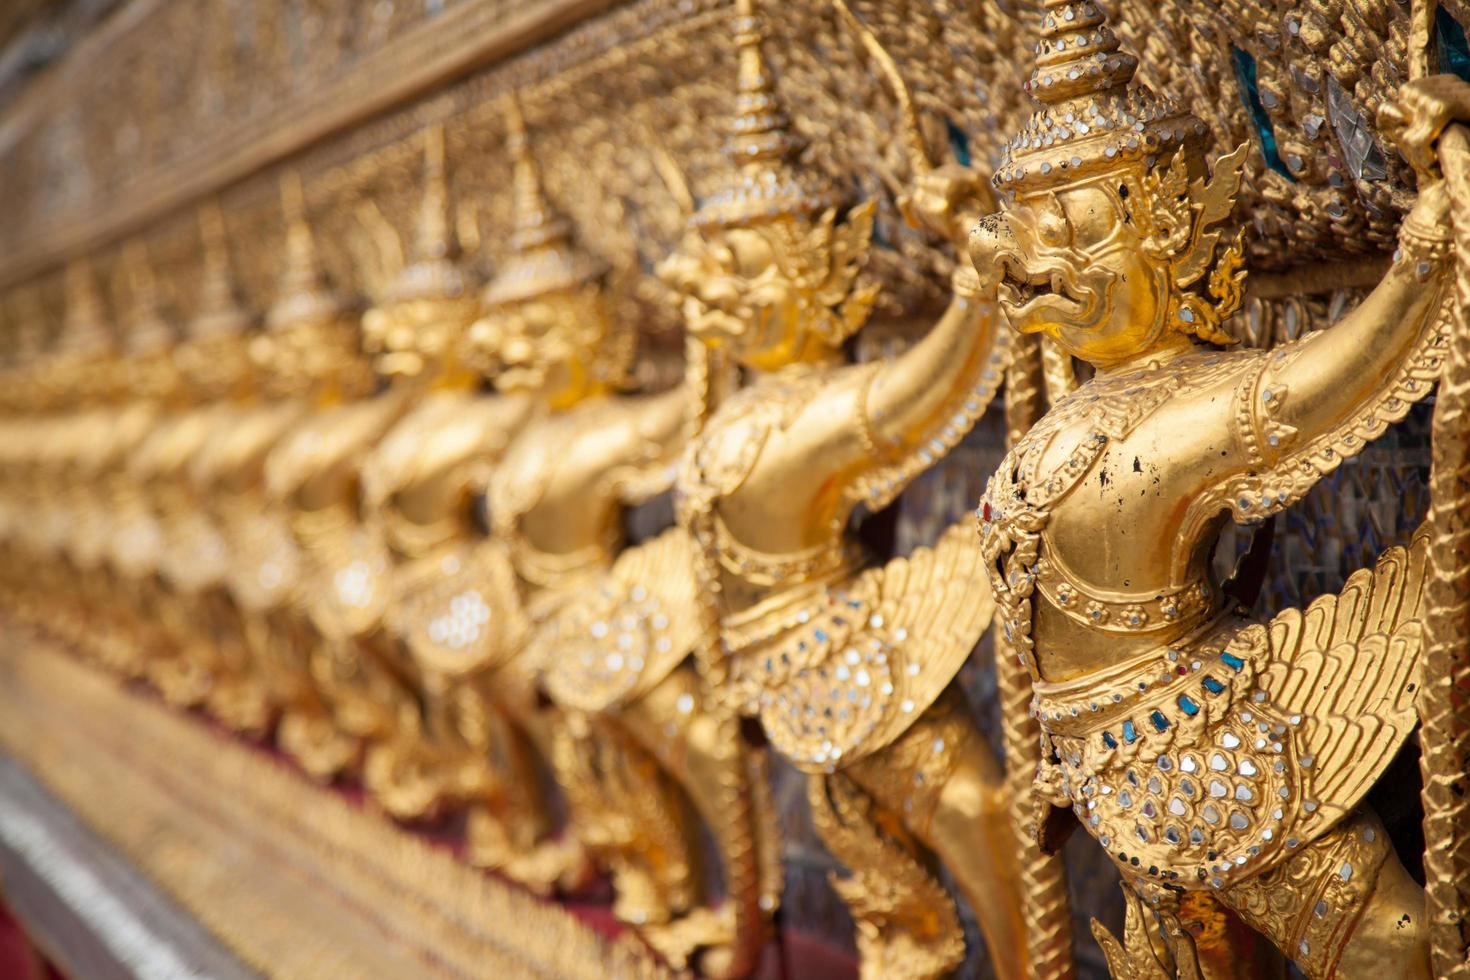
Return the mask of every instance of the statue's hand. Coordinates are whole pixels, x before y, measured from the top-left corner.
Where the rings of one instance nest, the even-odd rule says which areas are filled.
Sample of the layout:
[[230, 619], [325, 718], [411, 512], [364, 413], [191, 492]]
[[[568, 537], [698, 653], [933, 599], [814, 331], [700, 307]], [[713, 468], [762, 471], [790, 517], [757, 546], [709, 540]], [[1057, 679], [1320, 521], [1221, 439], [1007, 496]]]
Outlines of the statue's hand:
[[1381, 129], [1396, 142], [1401, 152], [1416, 172], [1421, 188], [1442, 178], [1435, 144], [1446, 127], [1455, 122], [1470, 123], [1470, 84], [1453, 75], [1442, 74], [1409, 82], [1400, 88], [1396, 102], [1386, 104], [1380, 109], [1378, 121]]
[[899, 198], [898, 205], [905, 218], [912, 226], [926, 230], [953, 243], [962, 251], [970, 230], [978, 216], [994, 210], [995, 204], [988, 180], [979, 171], [956, 164], [947, 164], [917, 177], [911, 189]]

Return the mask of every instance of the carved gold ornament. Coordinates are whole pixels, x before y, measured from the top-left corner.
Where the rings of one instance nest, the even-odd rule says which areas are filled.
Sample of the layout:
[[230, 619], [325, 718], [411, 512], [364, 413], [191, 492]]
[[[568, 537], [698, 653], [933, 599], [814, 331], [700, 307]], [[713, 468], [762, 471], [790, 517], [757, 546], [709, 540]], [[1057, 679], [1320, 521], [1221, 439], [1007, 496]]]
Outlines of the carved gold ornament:
[[[1216, 978], [1398, 976], [1470, 979], [1470, 662], [1470, 492], [1470, 51], [1463, 0], [1260, 5], [1179, 0], [786, 0], [483, 0], [216, 4], [182, 1], [82, 28], [58, 11], [0, 19], [0, 65], [25, 63], [43, 33], [52, 67], [0, 83], [0, 167], [9, 197], [0, 250], [0, 742], [256, 973], [790, 976]], [[0, 850], [26, 843], [15, 822], [0, 765]]]

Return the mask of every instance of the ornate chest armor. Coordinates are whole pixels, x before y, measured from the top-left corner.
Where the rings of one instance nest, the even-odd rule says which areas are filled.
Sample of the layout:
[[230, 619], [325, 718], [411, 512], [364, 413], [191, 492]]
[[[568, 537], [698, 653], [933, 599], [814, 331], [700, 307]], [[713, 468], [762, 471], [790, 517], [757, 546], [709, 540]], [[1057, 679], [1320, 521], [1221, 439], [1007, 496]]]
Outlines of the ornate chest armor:
[[826, 539], [798, 553], [769, 555], [737, 542], [720, 517], [720, 504], [738, 493], [755, 468], [771, 434], [792, 422], [819, 393], [855, 380], [863, 391], [879, 365], [789, 370], [738, 392], [724, 404], [686, 453], [678, 484], [682, 522], [690, 531], [705, 582], [725, 573], [762, 588], [780, 587], [751, 608], [721, 615], [719, 640], [729, 661], [730, 683], [725, 693], [741, 711], [758, 717], [776, 748], [801, 769], [828, 773], [889, 745], [941, 694], [969, 654], [992, 610], [988, 599], [966, 591], [961, 583], [979, 573], [978, 554], [968, 530], [953, 528], [934, 547], [877, 568], [861, 570], [862, 551], [846, 537], [847, 517], [860, 502], [875, 511], [892, 499], [913, 476], [949, 451], [972, 426], [994, 393], [1004, 352], [998, 349], [970, 395], [932, 437], [913, 451], [874, 467], [844, 490], [844, 504], [825, 529]]
[[[1177, 391], [1221, 385], [1252, 390], [1271, 354], [1193, 354], [1159, 368], [1096, 380], [1063, 402], [1029, 432], [991, 480], [977, 514], [986, 562], [1008, 637], [1035, 677], [1034, 711], [1043, 729], [1043, 762], [1036, 791], [1058, 806], [1069, 806], [1145, 896], [1163, 889], [1225, 888], [1264, 872], [1347, 816], [1412, 727], [1412, 695], [1421, 639], [1417, 585], [1424, 575], [1425, 541], [1386, 551], [1375, 568], [1353, 575], [1342, 592], [1262, 623], [1229, 608], [1207, 579], [1164, 592], [1124, 597], [1097, 589], [1065, 571], [1048, 528], [1051, 513], [1093, 477], [1104, 454]], [[1034, 634], [1034, 604], [1039, 596], [1098, 634], [1140, 634], [1171, 629], [1171, 641], [1073, 681], [1048, 682], [1037, 673], [1037, 652], [1047, 640]], [[1080, 441], [1049, 473], [1040, 466], [1046, 447], [1062, 433], [1081, 431]], [[1106, 410], [1109, 403], [1127, 406], [1122, 414]]]

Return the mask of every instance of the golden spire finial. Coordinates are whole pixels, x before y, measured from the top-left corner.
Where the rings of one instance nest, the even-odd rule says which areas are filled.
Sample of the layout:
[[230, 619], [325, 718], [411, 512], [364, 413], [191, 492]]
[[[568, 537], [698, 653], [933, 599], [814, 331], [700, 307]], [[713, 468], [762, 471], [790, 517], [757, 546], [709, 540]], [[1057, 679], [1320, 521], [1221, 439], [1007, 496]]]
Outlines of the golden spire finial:
[[124, 246], [121, 261], [128, 299], [128, 312], [125, 318], [124, 347], [131, 354], [149, 354], [170, 345], [175, 339], [174, 331], [164, 319], [160, 311], [157, 285], [148, 256], [147, 247], [142, 241], [134, 240]]
[[506, 305], [556, 290], [574, 287], [605, 274], [607, 265], [581, 249], [573, 239], [571, 225], [550, 203], [546, 196], [530, 145], [518, 100], [513, 93], [506, 97], [507, 144], [514, 161], [513, 203], [514, 223], [510, 240], [511, 252], [481, 297], [486, 306]]
[[1084, 176], [1157, 160], [1167, 162], [1180, 147], [1198, 150], [1206, 134], [1204, 123], [1171, 101], [1160, 98], [1134, 78], [1138, 60], [1122, 50], [1096, 0], [1044, 0], [1035, 67], [1024, 87], [1039, 106], [1021, 132], [1006, 145], [1004, 161], [993, 181], [1000, 188], [1033, 190], [1070, 183]]
[[513, 92], [506, 99], [507, 145], [514, 162], [514, 226], [511, 242], [513, 250], [522, 251], [569, 237], [567, 220], [548, 202], [530, 144], [518, 99]]
[[107, 322], [102, 299], [89, 261], [82, 256], [68, 263], [65, 275], [65, 316], [61, 344], [68, 353], [80, 357], [93, 357], [108, 351], [114, 346], [114, 340]]
[[442, 125], [432, 125], [425, 130], [425, 192], [420, 211], [415, 253], [419, 261], [448, 260], [455, 258], [459, 251], [454, 227], [449, 215], [449, 200], [445, 156], [445, 133]]
[[286, 258], [277, 297], [267, 316], [267, 327], [272, 330], [279, 330], [336, 316], [344, 311], [345, 303], [331, 288], [318, 260], [313, 234], [307, 219], [302, 185], [299, 175], [293, 171], [282, 177], [280, 187], [283, 217], [286, 228]]
[[737, 89], [734, 114], [726, 150], [735, 168], [726, 185], [705, 199], [692, 221], [701, 228], [742, 225], [783, 216], [807, 216], [822, 212], [836, 203], [831, 191], [813, 189], [791, 163], [801, 144], [789, 130], [789, 121], [777, 94], [762, 51], [764, 25], [755, 12], [753, 0], [736, 0], [733, 26], [738, 62]]
[[764, 23], [756, 16], [753, 0], [736, 0], [735, 39], [738, 63], [736, 109], [730, 144], [732, 156], [740, 165], [768, 161], [784, 161], [801, 147], [789, 131], [789, 120], [777, 94], [763, 55]]
[[1025, 88], [1043, 106], [1060, 105], [1074, 99], [1088, 99], [1107, 94], [1124, 95], [1137, 70], [1137, 58], [1123, 51], [1102, 10], [1093, 0], [1045, 0], [1039, 41], [1036, 48], [1036, 63]]
[[281, 177], [280, 188], [283, 217], [287, 230], [287, 263], [288, 279], [291, 272], [306, 272], [314, 279], [318, 271], [314, 240], [307, 220], [303, 189], [299, 174], [293, 171]]
[[249, 328], [251, 317], [240, 305], [234, 286], [230, 265], [228, 242], [223, 214], [217, 202], [211, 202], [200, 209], [199, 217], [200, 232], [203, 249], [203, 271], [198, 315], [189, 323], [189, 336], [195, 339], [224, 335], [238, 335]]
[[35, 360], [48, 351], [49, 341], [45, 313], [38, 284], [31, 283], [17, 289], [13, 292], [11, 305], [14, 314], [16, 342], [26, 361]]
[[386, 298], [389, 303], [421, 299], [453, 299], [463, 294], [466, 285], [463, 272], [456, 262], [460, 252], [453, 223], [450, 219], [445, 157], [445, 135], [442, 125], [431, 125], [424, 132], [424, 191], [418, 215], [415, 239], [409, 262], [400, 271], [386, 291]]

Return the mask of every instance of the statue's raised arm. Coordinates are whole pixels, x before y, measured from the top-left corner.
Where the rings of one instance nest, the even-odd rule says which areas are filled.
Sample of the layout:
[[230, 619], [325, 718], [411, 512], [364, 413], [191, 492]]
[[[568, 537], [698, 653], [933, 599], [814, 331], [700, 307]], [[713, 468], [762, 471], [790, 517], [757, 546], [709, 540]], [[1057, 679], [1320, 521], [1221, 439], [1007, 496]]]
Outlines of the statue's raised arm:
[[1381, 123], [1417, 171], [1419, 198], [1399, 229], [1399, 246], [1383, 279], [1358, 306], [1328, 330], [1314, 333], [1265, 355], [1235, 391], [1234, 432], [1235, 470], [1221, 486], [1222, 499], [1240, 520], [1258, 519], [1294, 503], [1324, 474], [1355, 455], [1429, 393], [1440, 371], [1450, 319], [1446, 300], [1451, 262], [1450, 199], [1435, 156], [1435, 144], [1447, 124], [1470, 113], [1470, 90], [1453, 76], [1437, 76], [1403, 86], [1397, 102], [1384, 107]]
[[[1432, 161], [1437, 135], [1466, 107], [1464, 83], [1445, 78], [1408, 86], [1388, 119], [1420, 177], [1421, 199], [1405, 221], [1399, 251], [1383, 283], [1350, 316], [1320, 335], [1270, 351], [1229, 349], [1223, 326], [1242, 296], [1241, 248], [1220, 231], [1234, 205], [1245, 147], [1206, 165], [1204, 123], [1134, 80], [1136, 59], [1121, 50], [1100, 8], [1089, 0], [1046, 0], [1031, 90], [1040, 107], [1010, 146], [996, 181], [1009, 200], [976, 230], [971, 251], [979, 269], [999, 272], [998, 307], [1014, 330], [1046, 335], [1097, 372], [1025, 433], [992, 478], [978, 512], [982, 550], [1007, 638], [1031, 670], [1044, 747], [1037, 793], [1071, 812], [1116, 861], [1127, 887], [1161, 918], [1182, 976], [1189, 975], [1177, 915], [1185, 902], [1192, 918], [1239, 916], [1313, 977], [1364, 974], [1389, 961], [1414, 976], [1428, 976], [1422, 890], [1408, 876], [1364, 797], [1412, 733], [1423, 657], [1424, 534], [1350, 577], [1340, 593], [1259, 618], [1227, 597], [1210, 567], [1227, 514], [1246, 523], [1287, 506], [1426, 395], [1437, 377], [1447, 319], [1443, 298], [1449, 255], [1446, 194]], [[1136, 928], [1126, 947], [1103, 935], [1114, 976], [1166, 975]], [[1206, 961], [1230, 956], [1208, 927], [1196, 945]]]
[[[951, 277], [952, 297], [947, 307], [922, 339], [900, 355], [880, 363], [865, 380], [857, 408], [871, 443], [870, 471], [857, 484], [869, 505], [886, 501], [891, 486], [901, 487], [939, 455], [951, 448], [992, 400], [1002, 378], [1008, 333], [1003, 332], [994, 302], [995, 283], [990, 269], [978, 275], [974, 267], [962, 262]], [[994, 200], [978, 171], [951, 165], [916, 176], [913, 191], [900, 202], [913, 222], [961, 246], [979, 212], [993, 208]]]

